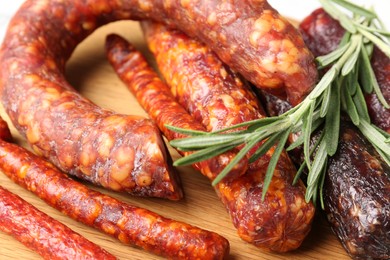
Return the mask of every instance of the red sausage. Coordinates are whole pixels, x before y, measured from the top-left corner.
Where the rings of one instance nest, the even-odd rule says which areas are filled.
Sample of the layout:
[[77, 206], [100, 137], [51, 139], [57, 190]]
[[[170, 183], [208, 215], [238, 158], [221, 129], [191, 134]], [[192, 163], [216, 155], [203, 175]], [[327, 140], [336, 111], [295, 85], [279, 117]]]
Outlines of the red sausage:
[[39, 254], [45, 259], [111, 259], [117, 259], [115, 257], [101, 248], [70, 229], [66, 226], [40, 211], [33, 206], [14, 194], [1, 187], [0, 188], [0, 230], [12, 236], [26, 246]]
[[75, 93], [64, 77], [65, 64], [75, 47], [96, 28], [104, 24], [115, 20], [152, 18], [179, 28], [209, 44], [222, 60], [260, 87], [264, 87], [288, 98], [295, 105], [310, 91], [316, 80], [316, 71], [312, 56], [304, 45], [300, 36], [294, 28], [264, 1], [214, 1], [122, 0], [115, 1], [105, 0], [73, 1], [65, 0], [39, 1], [27, 0], [11, 21], [0, 52], [0, 70], [2, 102], [13, 123], [20, 132], [25, 135], [36, 152], [46, 157], [62, 170], [108, 188], [130, 192], [177, 199], [181, 196], [176, 184], [165, 163], [165, 151], [153, 125], [147, 120], [130, 116], [121, 116], [100, 108]]
[[[170, 140], [187, 137], [184, 135], [167, 129], [165, 125], [171, 125], [182, 128], [200, 131], [206, 131], [206, 129], [198, 122], [179, 104], [176, 101], [167, 85], [162, 82], [154, 71], [149, 66], [141, 53], [137, 52], [134, 47], [121, 37], [116, 35], [108, 35], [106, 44], [107, 57], [122, 80], [126, 83], [130, 90], [136, 97], [138, 101], [149, 115], [151, 119], [155, 122], [166, 137]], [[237, 153], [232, 150], [212, 159], [195, 164], [194, 168], [200, 170], [202, 174], [213, 180], [234, 157]], [[231, 178], [244, 174], [247, 168], [247, 160], [244, 159], [232, 169], [228, 176]], [[178, 151], [184, 156], [191, 154], [191, 152], [186, 152]]]
[[[322, 9], [318, 9], [300, 23], [300, 30], [304, 38], [305, 42], [314, 55], [318, 56], [327, 54], [336, 49], [345, 31], [336, 19], [334, 19]], [[390, 104], [390, 58], [388, 57], [377, 48], [375, 47], [371, 60], [371, 64], [381, 90], [386, 101]], [[375, 93], [365, 95], [367, 105], [372, 122], [374, 124], [386, 131], [390, 134], [390, 109], [386, 109], [381, 103]]]
[[138, 246], [150, 252], [170, 258], [185, 259], [222, 259], [229, 253], [229, 244], [227, 240], [219, 235], [184, 223], [168, 219], [148, 210], [126, 204], [113, 198], [90, 189], [78, 182], [73, 180], [62, 173], [50, 163], [20, 147], [0, 140], [0, 170], [17, 183], [35, 194], [51, 206], [76, 220], [117, 238], [124, 243]]
[[[260, 247], [279, 252], [284, 252], [297, 248], [309, 231], [314, 213], [314, 205], [305, 203], [304, 196], [304, 188], [301, 184], [297, 186], [291, 186], [294, 169], [286, 154], [282, 154], [282, 158], [279, 163], [265, 200], [261, 200], [263, 180], [267, 163], [265, 163], [262, 171], [249, 171], [241, 177], [220, 182], [215, 188], [231, 217], [234, 224], [241, 238]], [[159, 104], [157, 111], [161, 104], [168, 107], [172, 102], [171, 98], [164, 100], [163, 96], [172, 96], [166, 91], [167, 86], [162, 83], [147, 65], [141, 54], [121, 38], [112, 36], [108, 38], [108, 56], [116, 71], [121, 78], [134, 93], [141, 104], [152, 109], [147, 109], [148, 113], [158, 121], [157, 125], [171, 124], [180, 128], [181, 124], [175, 125], [183, 113], [161, 109], [158, 116], [153, 116], [153, 110], [155, 104]], [[264, 161], [269, 161], [270, 154], [266, 154]], [[160, 98], [156, 98], [156, 92], [160, 94]], [[201, 167], [208, 167], [204, 163]], [[190, 128], [195, 124], [190, 124]]]
[[[18, 196], [0, 186], [0, 230], [14, 237], [14, 238], [46, 259], [115, 259], [117, 258], [61, 223], [42, 212]], [[7, 123], [0, 117], [0, 140], [11, 141], [12, 139]]]

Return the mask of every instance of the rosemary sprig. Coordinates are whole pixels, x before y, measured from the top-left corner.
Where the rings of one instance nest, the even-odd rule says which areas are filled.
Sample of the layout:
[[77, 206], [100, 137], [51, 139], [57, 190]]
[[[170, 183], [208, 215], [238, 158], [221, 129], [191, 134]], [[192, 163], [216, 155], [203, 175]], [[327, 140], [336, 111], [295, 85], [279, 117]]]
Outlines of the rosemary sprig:
[[[310, 94], [298, 105], [280, 116], [250, 121], [211, 133], [194, 131], [167, 126], [171, 130], [186, 134], [191, 137], [171, 141], [171, 145], [183, 151], [194, 150], [193, 154], [175, 161], [174, 165], [185, 165], [208, 159], [227, 150], [242, 145], [241, 150], [232, 161], [217, 177], [213, 182], [213, 186], [221, 181], [238, 162], [254, 147], [261, 141], [265, 141], [249, 159], [250, 163], [263, 155], [272, 147], [276, 146], [268, 166], [264, 181], [263, 200], [270, 183], [281, 152], [286, 145], [289, 134], [299, 132], [301, 137], [289, 146], [288, 151], [303, 144], [304, 160], [293, 182], [296, 182], [305, 167], [308, 169], [308, 177], [306, 199], [316, 201], [318, 193], [322, 204], [322, 189], [328, 158], [336, 153], [340, 128], [340, 117], [341, 111], [346, 112], [353, 122], [373, 145], [386, 162], [390, 164], [390, 149], [389, 134], [371, 125], [363, 93], [375, 92], [384, 107], [390, 108], [381, 92], [370, 62], [370, 57], [374, 44], [390, 57], [390, 47], [388, 41], [390, 34], [386, 30], [374, 11], [356, 5], [346, 0], [319, 0], [325, 10], [345, 28], [346, 32], [338, 48], [334, 51], [325, 56], [317, 57], [318, 69], [329, 69]], [[322, 135], [314, 144], [310, 142], [313, 132], [318, 129], [322, 129]], [[352, 18], [336, 6], [338, 6], [352, 13]]]

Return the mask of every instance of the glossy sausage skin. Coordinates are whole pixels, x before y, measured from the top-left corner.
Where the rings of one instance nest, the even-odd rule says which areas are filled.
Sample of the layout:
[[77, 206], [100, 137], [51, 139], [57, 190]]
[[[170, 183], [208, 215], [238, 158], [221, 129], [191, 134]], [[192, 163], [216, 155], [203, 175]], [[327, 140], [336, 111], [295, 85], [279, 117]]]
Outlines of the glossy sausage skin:
[[[327, 217], [332, 229], [352, 258], [357, 259], [389, 259], [390, 253], [390, 168], [379, 156], [372, 146], [352, 123], [346, 119], [341, 121], [340, 130], [340, 139], [338, 152], [330, 158], [323, 190], [325, 210]], [[266, 95], [268, 103], [267, 107], [271, 115], [279, 115], [285, 106], [289, 105], [284, 101], [270, 95]], [[299, 164], [303, 161], [302, 149], [296, 149], [290, 153], [293, 160]], [[313, 139], [318, 138], [318, 132]]]
[[343, 120], [338, 152], [329, 160], [329, 166], [326, 177], [324, 187], [324, 201], [326, 214], [333, 230], [338, 236], [348, 253], [355, 259], [390, 259], [390, 167], [380, 157], [372, 145], [364, 138], [353, 124]]
[[15, 127], [25, 136], [35, 152], [47, 158], [63, 171], [115, 191], [125, 191], [134, 195], [160, 197], [175, 200], [182, 198], [182, 192], [174, 173], [167, 161], [169, 156], [158, 129], [150, 120], [137, 116], [120, 115], [108, 110], [102, 109], [80, 95], [69, 85], [63, 75], [65, 63], [75, 45], [90, 33], [100, 17], [93, 14], [103, 1], [88, 2], [84, 1], [34, 1], [26, 1], [11, 22], [0, 53], [0, 73], [2, 89], [2, 102]]
[[[173, 94], [180, 104], [199, 122], [209, 131], [215, 131], [241, 123], [263, 117], [264, 112], [256, 97], [254, 92], [250, 89], [248, 83], [224, 64], [220, 60], [211, 49], [201, 43], [200, 45], [198, 40], [191, 39], [180, 31], [169, 29], [162, 24], [150, 22], [142, 22], [142, 27], [150, 49], [155, 56], [160, 70], [166, 81], [169, 85]], [[257, 168], [264, 167], [264, 163], [259, 160], [249, 165], [251, 170], [256, 170]], [[248, 159], [261, 144], [261, 143], [248, 153]]]
[[[322, 9], [317, 9], [300, 24], [300, 30], [307, 45], [315, 56], [325, 55], [336, 49], [345, 31], [338, 22], [331, 17]], [[390, 103], [390, 58], [388, 57], [377, 48], [375, 48], [371, 59], [371, 63], [379, 85], [382, 92], [387, 102]], [[386, 131], [390, 133], [390, 109], [386, 109], [379, 101], [376, 94], [365, 94], [367, 105], [372, 122], [374, 124]]]
[[222, 259], [229, 252], [229, 244], [227, 240], [217, 234], [180, 222], [168, 219], [148, 210], [137, 207], [124, 203], [113, 198], [90, 189], [62, 173], [50, 163], [20, 147], [0, 140], [0, 169], [16, 183], [34, 193], [51, 206], [78, 221], [117, 238], [124, 243], [138, 246], [150, 252], [170, 258], [185, 259]]
[[[333, 230], [336, 234], [349, 254], [355, 259], [389, 259], [390, 253], [390, 168], [379, 156], [372, 146], [352, 123], [347, 120], [342, 120], [340, 127], [340, 139], [338, 153], [329, 160], [324, 187], [324, 201], [326, 214]], [[324, 55], [336, 48], [344, 32], [340, 25], [321, 9], [316, 11], [304, 20], [300, 27], [309, 47], [315, 55]], [[267, 103], [266, 107], [270, 115], [277, 115], [282, 113], [291, 106], [287, 103], [275, 97], [262, 93]], [[383, 91], [387, 88], [385, 82], [379, 78], [377, 71], [385, 69], [377, 67], [376, 59], [387, 60], [382, 53], [380, 57], [375, 49], [372, 63]], [[303, 157], [299, 151], [295, 151], [293, 157], [300, 163]], [[382, 117], [386, 113], [376, 115]]]
[[[291, 187], [293, 167], [286, 154], [283, 154], [265, 200], [261, 200], [263, 178], [267, 166], [266, 159], [271, 155], [267, 154], [262, 171], [249, 171], [241, 177], [231, 180], [224, 180], [215, 187], [216, 191], [229, 213], [240, 237], [246, 241], [268, 250], [283, 252], [297, 248], [310, 229], [314, 211], [313, 205], [305, 203], [303, 195], [305, 189], [301, 186]], [[152, 107], [157, 101], [152, 99], [149, 90], [153, 93], [156, 88], [161, 89], [161, 82], [154, 76], [150, 78], [144, 76], [150, 73], [150, 69], [144, 69], [146, 62], [139, 53], [135, 52], [132, 47], [127, 47], [122, 38], [115, 38], [120, 44], [108, 44], [116, 50], [109, 49], [110, 54], [115, 52], [115, 56], [109, 55], [116, 71], [129, 87], [135, 92], [137, 97], [142, 97], [141, 103], [149, 102], [146, 106]], [[169, 124], [175, 125], [176, 120], [181, 114], [173, 114], [166, 110], [161, 110], [157, 120], [169, 120], [166, 122], [158, 123], [158, 125]], [[166, 102], [160, 98], [161, 103]], [[172, 102], [170, 98], [168, 102]]]
[[[200, 131], [206, 131], [206, 129], [198, 122], [176, 101], [167, 85], [161, 81], [156, 73], [138, 51], [122, 37], [112, 34], [107, 37], [106, 44], [106, 50], [108, 59], [122, 80], [136, 97], [138, 101], [149, 115], [151, 119], [155, 122], [166, 137], [170, 140], [187, 137], [186, 135], [169, 130], [165, 125], [171, 125], [182, 128]], [[193, 166], [212, 181], [234, 157], [238, 151], [233, 150], [208, 160], [197, 163]], [[244, 157], [232, 170], [227, 177], [234, 178], [245, 173], [247, 166], [247, 161]], [[185, 157], [193, 152], [187, 152], [177, 151]]]
[[[46, 259], [108, 259], [115, 259], [117, 258], [61, 223], [42, 212], [15, 194], [0, 186], [0, 230], [12, 236], [17, 240]], [[12, 141], [12, 137], [10, 131], [6, 122], [0, 116], [0, 142], [8, 141]]]
[[26, 246], [40, 255], [45, 259], [67, 259], [71, 260], [76, 259], [116, 259], [115, 257], [96, 245], [70, 229], [61, 223], [50, 217], [16, 195], [0, 186], [0, 230], [12, 236]]

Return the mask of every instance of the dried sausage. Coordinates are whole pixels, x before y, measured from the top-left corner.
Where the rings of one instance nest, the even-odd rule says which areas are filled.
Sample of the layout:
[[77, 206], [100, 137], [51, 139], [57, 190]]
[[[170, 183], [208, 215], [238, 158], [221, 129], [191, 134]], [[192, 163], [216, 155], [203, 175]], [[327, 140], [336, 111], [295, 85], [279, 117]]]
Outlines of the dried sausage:
[[324, 185], [324, 198], [325, 212], [333, 230], [336, 234], [349, 254], [355, 259], [390, 259], [390, 167], [381, 158], [374, 148], [350, 121], [343, 120], [341, 127], [341, 133], [338, 152], [329, 160], [329, 165]]
[[[141, 0], [113, 1], [105, 0], [83, 1], [58, 0], [46, 1], [28, 0], [19, 10], [10, 23], [0, 54], [0, 72], [2, 88], [2, 102], [13, 123], [19, 131], [25, 135], [35, 151], [50, 159], [58, 168], [77, 176], [116, 190], [132, 190], [132, 186], [138, 181], [149, 190], [155, 190], [149, 186], [150, 179], [172, 179], [160, 161], [165, 156], [154, 130], [153, 126], [141, 119], [133, 117], [122, 117], [108, 111], [100, 109], [75, 93], [64, 77], [65, 63], [78, 43], [100, 26], [113, 20], [151, 18], [179, 28], [211, 45], [214, 51], [228, 64], [260, 87], [264, 87], [288, 98], [295, 105], [310, 91], [316, 80], [316, 71], [312, 56], [304, 45], [300, 36], [292, 26], [264, 1], [193, 1]], [[131, 179], [130, 169], [140, 170], [134, 174], [142, 176], [138, 180]], [[134, 154], [123, 161], [115, 154]], [[141, 151], [134, 149], [139, 143], [149, 143], [152, 147], [140, 146]], [[170, 192], [174, 193], [174, 185], [166, 182], [159, 186], [169, 186]], [[173, 194], [165, 196], [176, 199], [181, 195]], [[134, 124], [143, 126], [143, 130], [135, 129]], [[162, 191], [157, 191], [151, 196], [161, 196]], [[143, 158], [139, 163], [130, 158]], [[153, 155], [148, 158], [139, 154], [150, 155], [152, 150]], [[141, 142], [138, 138], [151, 141]], [[157, 176], [150, 176], [153, 171]], [[115, 133], [111, 125], [115, 125]]]
[[[224, 180], [215, 187], [217, 193], [228, 211], [241, 238], [260, 247], [279, 252], [289, 251], [298, 247], [310, 229], [310, 225], [314, 214], [314, 207], [303, 200], [304, 188], [300, 185], [295, 187], [291, 186], [293, 167], [284, 153], [269, 189], [268, 194], [263, 202], [261, 198], [262, 190], [262, 182], [265, 171], [248, 171], [240, 177], [232, 180]], [[134, 92], [141, 103], [146, 103], [145, 107], [152, 107], [156, 101], [148, 91], [149, 89], [153, 93], [162, 88], [166, 88], [156, 76], [150, 77], [144, 75], [150, 75], [150, 69], [144, 69], [146, 62], [138, 52], [124, 43], [118, 44], [108, 44], [110, 60], [119, 75]], [[156, 120], [169, 120], [165, 123], [174, 125], [176, 121], [168, 118], [179, 118], [181, 113], [171, 115], [169, 111], [162, 109]], [[109, 38], [109, 40], [124, 41], [119, 38]], [[164, 125], [163, 121], [157, 125]], [[161, 99], [161, 103], [165, 101]]]
[[[170, 88], [172, 93], [181, 105], [199, 122], [209, 131], [215, 131], [241, 123], [260, 118], [265, 114], [254, 93], [249, 87], [248, 83], [242, 79], [238, 74], [233, 72], [230, 68], [223, 64], [209, 48], [204, 45], [200, 45], [198, 40], [191, 39], [179, 31], [167, 29], [164, 25], [150, 22], [142, 22], [142, 27], [150, 49], [156, 57], [159, 68]], [[249, 165], [251, 170], [255, 170], [260, 167], [264, 167], [264, 163], [260, 159]], [[260, 143], [248, 154], [248, 157], [262, 144]]]
[[[322, 9], [318, 9], [302, 21], [300, 25], [300, 30], [307, 45], [315, 56], [325, 55], [337, 48], [345, 31], [336, 19], [334, 19]], [[376, 77], [381, 90], [387, 102], [390, 103], [390, 58], [388, 57], [377, 48], [375, 47], [372, 55], [371, 62]], [[380, 102], [376, 94], [365, 94], [367, 105], [372, 122], [374, 124], [386, 131], [390, 133], [390, 109], [386, 109]]]
[[[248, 1], [223, 2], [219, 1], [129, 1], [112, 1], [106, 0], [84, 1], [39, 1], [31, 0], [24, 3], [11, 22], [3, 44], [0, 56], [0, 75], [2, 79], [2, 102], [16, 128], [25, 135], [36, 152], [48, 158], [58, 167], [64, 171], [114, 190], [123, 190], [144, 195], [164, 197], [178, 199], [181, 195], [174, 180], [163, 161], [166, 156], [164, 148], [154, 128], [147, 120], [132, 116], [124, 117], [99, 108], [74, 92], [63, 76], [66, 61], [77, 44], [102, 24], [121, 19], [140, 19], [149, 17], [179, 27], [188, 33], [210, 43], [222, 59], [258, 85], [265, 87], [289, 98], [292, 103], [298, 103], [312, 87], [316, 79], [316, 71], [312, 56], [305, 47], [301, 38], [294, 28], [264, 1], [260, 3]], [[162, 189], [168, 185], [167, 191]]]
[[[0, 186], [0, 230], [12, 236], [26, 246], [39, 254], [46, 259], [117, 259], [114, 256], [61, 223], [42, 212], [15, 194]], [[12, 137], [10, 131], [6, 122], [0, 116], [0, 140], [5, 141], [12, 141]]]
[[[143, 22], [142, 26], [149, 48], [156, 58], [158, 68], [180, 104], [203, 123], [207, 129], [216, 130], [239, 123], [264, 117], [264, 113], [255, 96], [239, 78], [226, 67], [222, 63], [208, 47], [178, 31], [168, 29], [162, 25], [154, 23]], [[286, 152], [281, 156], [271, 184], [274, 188], [268, 189], [267, 198], [264, 202], [256, 201], [264, 208], [269, 208], [271, 201], [278, 201], [277, 206], [272, 207], [269, 211], [265, 210], [257, 212], [253, 209], [249, 199], [252, 195], [241, 195], [232, 197], [231, 193], [244, 191], [252, 194], [261, 193], [264, 174], [273, 152], [272, 148], [268, 153], [257, 160], [255, 167], [249, 169], [245, 175], [232, 181], [226, 181], [218, 186], [218, 192], [231, 214], [241, 237], [261, 247], [265, 247], [277, 251], [288, 251], [298, 247], [310, 229], [310, 224], [313, 218], [314, 208], [312, 204], [304, 202], [304, 187], [302, 183], [296, 186], [291, 185], [295, 170]], [[295, 222], [293, 226], [285, 223], [283, 231], [277, 231], [278, 226], [266, 221], [266, 217], [279, 215], [278, 222], [283, 223]], [[253, 226], [261, 226], [263, 230], [259, 232], [253, 231]], [[258, 187], [247, 186], [249, 181]], [[268, 234], [261, 233], [268, 228]], [[276, 232], [284, 232], [282, 237]], [[289, 202], [281, 203], [288, 198]], [[259, 223], [258, 218], [264, 221]], [[298, 200], [300, 205], [296, 208]], [[299, 221], [295, 218], [299, 216]]]
[[[380, 157], [372, 146], [352, 123], [346, 119], [341, 121], [339, 147], [337, 153], [329, 159], [323, 190], [325, 211], [331, 227], [342, 243], [347, 252], [355, 259], [386, 259], [390, 257], [390, 168]], [[304, 20], [300, 27], [306, 42], [315, 55], [324, 55], [335, 49], [344, 33], [344, 31], [337, 21], [333, 19], [321, 9], [314, 12]], [[372, 64], [383, 92], [389, 89], [385, 80], [390, 74], [385, 71], [387, 67], [379, 68], [378, 60], [384, 63], [389, 61], [375, 49]], [[272, 115], [278, 115], [291, 107], [288, 103], [268, 94], [262, 92], [268, 112]], [[299, 164], [303, 160], [301, 152], [296, 150], [293, 157]], [[374, 107], [369, 101], [368, 105], [376, 110], [376, 118], [381, 117], [387, 113], [380, 114], [378, 107]], [[386, 129], [386, 124], [379, 123], [378, 119], [373, 119], [376, 123]], [[381, 118], [382, 122], [386, 122], [387, 118]], [[318, 132], [313, 138], [318, 137]], [[368, 96], [374, 97], [374, 93]]]
[[184, 259], [222, 259], [229, 253], [229, 244], [226, 239], [215, 233], [208, 231], [180, 222], [168, 219], [148, 210], [137, 207], [124, 203], [113, 198], [90, 189], [62, 173], [50, 163], [20, 147], [0, 140], [0, 169], [16, 183], [34, 193], [47, 203], [70, 217], [85, 224], [117, 238], [123, 243], [135, 245], [153, 253], [171, 258]]
[[167, 161], [169, 156], [158, 129], [150, 120], [136, 116], [120, 115], [108, 110], [102, 109], [79, 95], [66, 81], [63, 74], [65, 62], [75, 45], [96, 24], [98, 17], [94, 17], [93, 12], [100, 4], [98, 0], [94, 4], [69, 1], [27, 1], [12, 20], [0, 54], [2, 85], [2, 100], [6, 110], [15, 126], [27, 139], [35, 152], [48, 158], [60, 169], [75, 176], [116, 191], [126, 191], [134, 195], [160, 197], [176, 200], [182, 198], [182, 193], [177, 176]]
[[[175, 99], [170, 91], [169, 87], [161, 81], [155, 71], [151, 69], [147, 62], [135, 48], [125, 40], [118, 35], [112, 34], [107, 37], [106, 44], [106, 50], [108, 59], [118, 73], [122, 80], [126, 83], [130, 90], [136, 97], [138, 101], [163, 133], [169, 140], [187, 137], [180, 133], [169, 130], [165, 125], [171, 125], [182, 128], [200, 131], [206, 131], [206, 129], [189, 114]], [[194, 168], [200, 170], [202, 174], [213, 180], [234, 157], [237, 153], [233, 150], [211, 159], [194, 164]], [[227, 177], [234, 178], [245, 173], [247, 166], [247, 161], [244, 157], [231, 171]], [[177, 151], [184, 156], [191, 154], [191, 152], [185, 151]]]
[[33, 206], [16, 195], [0, 186], [0, 230], [11, 235], [26, 246], [39, 254], [46, 259], [117, 259], [101, 248], [52, 218], [37, 209]]

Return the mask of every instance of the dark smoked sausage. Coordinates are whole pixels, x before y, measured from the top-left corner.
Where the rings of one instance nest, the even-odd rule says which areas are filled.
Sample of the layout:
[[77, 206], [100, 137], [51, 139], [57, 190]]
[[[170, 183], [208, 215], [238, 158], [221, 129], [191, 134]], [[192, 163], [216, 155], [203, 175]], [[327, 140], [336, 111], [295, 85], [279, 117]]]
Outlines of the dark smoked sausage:
[[[261, 201], [262, 185], [265, 171], [250, 171], [238, 178], [231, 180], [224, 180], [215, 187], [217, 193], [228, 211], [241, 238], [260, 247], [270, 250], [281, 252], [289, 251], [298, 247], [310, 229], [311, 223], [314, 213], [314, 207], [310, 204], [305, 203], [303, 195], [305, 189], [301, 186], [291, 186], [293, 168], [287, 156], [283, 154], [265, 200]], [[141, 104], [145, 107], [153, 107], [154, 103], [165, 103], [163, 96], [156, 98], [156, 89], [166, 91], [167, 86], [162, 83], [147, 65], [143, 56], [121, 38], [117, 37], [108, 37], [108, 56], [118, 74], [135, 94]], [[182, 113], [175, 114], [163, 109], [155, 120], [167, 120], [163, 122], [159, 122], [158, 125], [170, 124], [181, 127], [175, 124]], [[172, 102], [170, 97], [167, 102]], [[165, 95], [171, 96], [171, 92]], [[188, 127], [195, 125], [191, 123]]]
[[55, 166], [21, 147], [0, 140], [0, 170], [15, 182], [38, 196], [47, 203], [70, 217], [80, 222], [93, 227], [105, 233], [115, 237], [124, 243], [138, 246], [150, 252], [170, 258], [183, 259], [222, 259], [229, 253], [229, 244], [227, 240], [219, 235], [184, 223], [165, 218], [151, 211], [130, 205], [90, 189], [60, 172]]
[[[325, 55], [336, 49], [345, 31], [338, 21], [334, 19], [322, 9], [318, 9], [300, 23], [300, 30], [307, 45], [315, 56]], [[371, 63], [380, 88], [386, 101], [390, 104], [390, 58], [388, 57], [377, 48], [375, 46], [371, 59]], [[373, 94], [366, 94], [365, 96], [370, 116], [373, 123], [384, 130], [390, 133], [390, 109], [386, 109], [380, 102], [376, 94], [372, 93]]]
[[2, 102], [15, 127], [25, 136], [36, 152], [46, 157], [63, 171], [111, 189], [127, 191], [133, 194], [137, 194], [177, 199], [181, 197], [175, 178], [164, 161], [166, 157], [165, 150], [154, 126], [147, 120], [132, 116], [123, 116], [99, 108], [76, 93], [64, 78], [65, 63], [78, 43], [103, 24], [122, 19], [138, 19], [151, 18], [179, 28], [211, 45], [214, 51], [228, 64], [260, 87], [264, 87], [289, 99], [295, 105], [308, 93], [315, 83], [317, 75], [312, 56], [305, 46], [300, 36], [292, 26], [264, 1], [214, 1], [122, 0], [116, 1], [104, 0], [82, 1], [61, 0], [43, 1], [28, 0], [22, 6], [11, 21], [0, 52], [0, 72], [2, 95]]
[[[372, 146], [352, 123], [342, 119], [340, 127], [339, 151], [329, 160], [324, 186], [324, 201], [325, 211], [331, 227], [342, 243], [347, 252], [355, 259], [389, 259], [390, 253], [390, 168], [379, 156]], [[300, 26], [306, 43], [315, 55], [324, 55], [335, 49], [344, 33], [344, 29], [323, 10], [319, 8], [304, 20]], [[389, 70], [386, 66], [390, 60], [375, 48], [373, 56], [372, 63], [381, 88], [385, 95], [389, 90]], [[373, 122], [388, 132], [389, 127], [387, 113], [382, 106], [371, 102], [371, 98], [377, 99], [375, 94], [366, 95], [369, 108], [375, 112]], [[292, 107], [288, 103], [268, 94], [262, 92], [267, 110], [273, 116], [278, 115]], [[293, 157], [299, 163], [303, 160], [300, 152], [295, 151]]]

